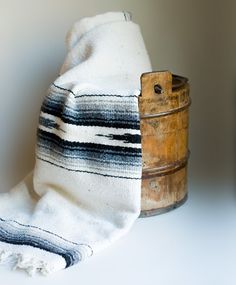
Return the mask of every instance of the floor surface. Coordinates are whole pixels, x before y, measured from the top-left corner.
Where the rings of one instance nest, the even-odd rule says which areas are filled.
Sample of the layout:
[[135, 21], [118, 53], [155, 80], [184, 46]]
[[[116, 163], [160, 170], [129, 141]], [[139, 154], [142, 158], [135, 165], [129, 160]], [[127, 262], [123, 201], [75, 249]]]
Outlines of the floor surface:
[[152, 284], [170, 285], [174, 284], [189, 285], [212, 285], [231, 285], [236, 284], [235, 268], [236, 260], [236, 222], [235, 199], [224, 189], [219, 186], [211, 189], [201, 186], [193, 187], [189, 189], [189, 199], [184, 205], [177, 209], [165, 214], [149, 218], [138, 219], [129, 234], [96, 256], [80, 264], [47, 277], [28, 277], [24, 272], [16, 271], [10, 271], [3, 267], [0, 267], [1, 284], [11, 285], [18, 284], [45, 285], [77, 284], [84, 285], [90, 284], [115, 285], [125, 284], [146, 285]]

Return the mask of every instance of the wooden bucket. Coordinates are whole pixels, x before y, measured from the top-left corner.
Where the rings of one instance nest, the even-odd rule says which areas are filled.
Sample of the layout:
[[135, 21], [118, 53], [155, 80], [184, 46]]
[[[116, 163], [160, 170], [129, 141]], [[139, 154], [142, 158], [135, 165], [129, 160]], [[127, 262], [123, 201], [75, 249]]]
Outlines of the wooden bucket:
[[185, 202], [187, 198], [187, 164], [189, 155], [188, 144], [188, 139], [189, 109], [190, 103], [188, 79], [180, 76], [174, 75], [167, 71], [153, 72], [141, 74], [141, 95], [139, 98], [139, 107], [141, 122], [142, 158], [142, 186], [141, 209], [140, 217], [146, 217], [162, 213], [173, 209], [179, 206]]

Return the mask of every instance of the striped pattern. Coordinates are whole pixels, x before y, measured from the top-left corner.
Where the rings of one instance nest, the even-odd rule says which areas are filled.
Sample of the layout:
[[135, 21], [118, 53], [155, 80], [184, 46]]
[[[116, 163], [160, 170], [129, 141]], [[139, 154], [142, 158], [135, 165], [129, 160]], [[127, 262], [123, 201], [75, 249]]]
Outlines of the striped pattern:
[[9, 193], [3, 193], [0, 202], [0, 263], [13, 263], [14, 268], [24, 270], [30, 274], [48, 274], [73, 265], [110, 245], [126, 234], [140, 213], [142, 162], [140, 123], [138, 104], [140, 89], [140, 77], [142, 73], [151, 71], [151, 66], [138, 25], [131, 22], [126, 12], [109, 12], [79, 21], [73, 26], [66, 40], [68, 53], [60, 70], [60, 75], [50, 87], [42, 103], [37, 132], [36, 159], [33, 171]]
[[137, 96], [133, 95], [128, 96], [103, 94], [99, 95], [95, 94], [86, 95], [86, 94], [76, 96], [71, 90], [54, 85], [51, 85], [42, 105], [37, 134], [37, 158], [46, 162], [71, 171], [91, 173], [99, 175], [130, 179], [140, 179], [141, 155], [142, 157], [141, 148], [140, 123], [137, 100]]
[[72, 242], [65, 239], [49, 231], [47, 231], [38, 227], [24, 224], [18, 222], [13, 220], [7, 220], [0, 218], [0, 241], [11, 244], [29, 246], [61, 256], [65, 261], [65, 268], [66, 268], [75, 264], [87, 257], [93, 255], [93, 250], [89, 245]]

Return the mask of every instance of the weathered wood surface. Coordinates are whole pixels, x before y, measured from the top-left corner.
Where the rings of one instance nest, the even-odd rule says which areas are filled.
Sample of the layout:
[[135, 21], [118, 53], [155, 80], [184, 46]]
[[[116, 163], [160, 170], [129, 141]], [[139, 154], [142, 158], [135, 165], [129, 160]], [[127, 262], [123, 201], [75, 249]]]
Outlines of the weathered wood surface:
[[161, 213], [176, 207], [182, 203], [187, 198], [187, 163], [189, 154], [188, 147], [188, 126], [189, 122], [188, 113], [188, 108], [190, 104], [189, 91], [189, 85], [186, 78], [174, 76], [167, 70], [162, 72], [156, 72], [146, 73], [142, 75], [141, 80], [142, 93], [139, 99], [139, 108], [141, 120], [142, 155], [143, 159], [142, 180], [142, 201], [141, 199], [142, 209], [141, 216], [147, 216]]

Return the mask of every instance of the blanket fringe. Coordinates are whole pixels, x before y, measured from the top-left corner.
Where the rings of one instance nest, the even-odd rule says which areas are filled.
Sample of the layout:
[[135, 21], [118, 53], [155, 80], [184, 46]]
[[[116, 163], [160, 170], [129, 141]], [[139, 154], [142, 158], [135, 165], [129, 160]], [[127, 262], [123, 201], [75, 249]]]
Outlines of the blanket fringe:
[[14, 253], [10, 251], [4, 250], [0, 250], [0, 264], [8, 264], [13, 265], [12, 269], [14, 270], [21, 269], [28, 273], [31, 277], [35, 275], [35, 273], [40, 273], [45, 276], [49, 274], [54, 271], [52, 266], [50, 265], [46, 262], [26, 255], [19, 253]]

